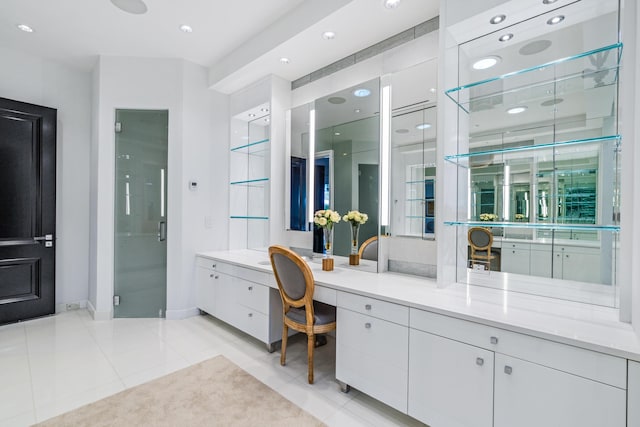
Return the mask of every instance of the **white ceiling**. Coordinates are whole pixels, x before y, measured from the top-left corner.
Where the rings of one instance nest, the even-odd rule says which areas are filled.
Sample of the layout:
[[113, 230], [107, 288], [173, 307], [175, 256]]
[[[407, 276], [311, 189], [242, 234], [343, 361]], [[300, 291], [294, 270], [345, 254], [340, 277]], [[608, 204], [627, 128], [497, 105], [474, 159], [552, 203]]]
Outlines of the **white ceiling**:
[[[289, 80], [293, 80], [438, 15], [439, 0], [405, 0], [395, 9], [384, 9], [383, 0], [199, 0], [145, 0], [149, 12], [139, 15], [126, 13], [114, 6], [110, 0], [0, 0], [0, 46], [57, 61], [89, 71], [99, 55], [168, 58], [182, 58], [210, 68], [218, 90], [228, 92], [238, 87], [238, 76], [255, 80], [272, 73]], [[321, 32], [333, 30], [337, 38], [328, 41], [321, 38]], [[27, 24], [36, 30], [29, 34], [16, 29], [18, 24]], [[193, 33], [187, 35], [178, 29], [183, 23], [193, 27]], [[302, 20], [294, 21], [305, 9], [304, 28], [299, 28]], [[290, 58], [291, 64], [283, 65], [279, 60], [283, 56]], [[273, 34], [276, 28], [280, 31], [277, 36]]]

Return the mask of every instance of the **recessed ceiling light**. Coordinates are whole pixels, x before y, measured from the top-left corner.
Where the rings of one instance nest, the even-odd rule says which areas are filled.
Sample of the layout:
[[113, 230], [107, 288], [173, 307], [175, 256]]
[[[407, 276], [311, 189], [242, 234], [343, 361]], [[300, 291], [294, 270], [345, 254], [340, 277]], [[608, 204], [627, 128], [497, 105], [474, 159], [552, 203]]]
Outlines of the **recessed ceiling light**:
[[541, 3], [546, 4], [552, 4], [556, 2], [558, 0], [543, 0], [543, 2]]
[[346, 102], [346, 99], [342, 97], [331, 97], [326, 101], [332, 104], [342, 104]]
[[436, 89], [437, 88], [433, 87], [428, 90], [432, 93], [436, 93]]
[[335, 32], [331, 31], [326, 31], [322, 34], [322, 38], [326, 40], [330, 40], [334, 39], [336, 35]]
[[499, 62], [500, 62], [501, 58], [497, 56], [490, 56], [483, 58], [473, 63], [472, 67], [477, 70], [482, 70], [490, 68], [494, 66]]
[[269, 122], [270, 121], [270, 117], [269, 119], [268, 117], [264, 119], [265, 122]]
[[359, 113], [362, 111], [359, 109], [354, 109], [354, 113]]
[[416, 125], [416, 129], [422, 130], [424, 129], [428, 129], [432, 126], [431, 125], [430, 123], [424, 123]]
[[506, 15], [502, 14], [498, 15], [497, 15], [491, 18], [489, 21], [492, 24], [498, 24], [502, 22], [506, 19]]
[[269, 110], [268, 108], [264, 107], [263, 109], [262, 107], [260, 111], [263, 112], [268, 112]]
[[545, 107], [552, 106], [562, 103], [564, 100], [563, 98], [555, 98], [542, 102], [540, 105]]
[[339, 136], [342, 134], [339, 132], [335, 132], [334, 134], [335, 136]]
[[507, 113], [510, 114], [519, 114], [527, 110], [529, 108], [526, 106], [519, 106], [517, 107], [513, 107], [507, 110]]
[[257, 114], [252, 113], [249, 113], [248, 116], [252, 118], [257, 116], [255, 115]]
[[147, 12], [147, 7], [145, 3], [141, 0], [111, 0], [112, 4], [113, 4], [120, 9], [126, 12], [134, 14], [143, 14]]
[[503, 34], [503, 35], [499, 37], [499, 41], [503, 42], [511, 40], [514, 36], [512, 33], [506, 33], [508, 34]]
[[33, 33], [34, 32], [33, 28], [25, 24], [20, 24], [16, 27], [22, 31], [29, 33]]
[[399, 134], [405, 134], [409, 133], [409, 130], [404, 128], [400, 128], [402, 129], [397, 129], [395, 132]]
[[184, 24], [179, 27], [182, 32], [187, 33], [192, 33], [193, 31], [192, 27], [188, 25]]
[[541, 52], [549, 48], [553, 43], [549, 40], [541, 39], [543, 40], [535, 40], [521, 47], [518, 52], [522, 55], [533, 55]]
[[360, 88], [355, 90], [354, 89], [353, 95], [357, 97], [366, 97], [370, 95], [371, 93], [371, 91], [365, 88]]
[[284, 64], [288, 64], [290, 63], [290, 59], [286, 57], [281, 57], [279, 61]]
[[553, 25], [557, 24], [561, 22], [565, 19], [564, 15], [559, 15], [549, 19], [547, 22], [548, 25]]
[[401, 0], [385, 0], [384, 2], [384, 6], [388, 9], [392, 9], [397, 7], [400, 3]]

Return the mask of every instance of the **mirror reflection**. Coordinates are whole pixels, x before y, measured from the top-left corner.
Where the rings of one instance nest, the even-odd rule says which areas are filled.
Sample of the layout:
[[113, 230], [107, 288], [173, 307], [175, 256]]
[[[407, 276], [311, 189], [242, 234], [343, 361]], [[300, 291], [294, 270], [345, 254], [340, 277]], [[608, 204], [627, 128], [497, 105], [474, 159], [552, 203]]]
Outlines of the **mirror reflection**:
[[[379, 225], [379, 98], [379, 79], [375, 79], [316, 100], [312, 103], [296, 107], [291, 110], [290, 162], [288, 230], [309, 231], [313, 233], [313, 253], [323, 254], [323, 240], [322, 229], [313, 226], [308, 220], [309, 208], [313, 211], [331, 209], [344, 215], [353, 210], [368, 214], [368, 221], [359, 227], [358, 246], [378, 235]], [[350, 228], [348, 223], [341, 221], [334, 228], [333, 255], [339, 257], [348, 257], [351, 252]], [[363, 249], [363, 259], [367, 260], [355, 268], [377, 272], [377, 252], [375, 244]], [[310, 114], [315, 114], [315, 143], [313, 169], [309, 163], [310, 135]], [[313, 189], [309, 188], [311, 168], [313, 172]], [[313, 200], [309, 200], [309, 194], [313, 194]]]
[[[604, 0], [595, 7], [587, 7], [578, 2], [508, 28], [514, 36], [509, 42], [500, 42], [494, 33], [459, 46], [461, 88], [447, 93], [461, 108], [460, 140], [469, 145], [459, 150], [463, 154], [449, 159], [458, 165], [459, 182], [468, 183], [467, 207], [459, 210], [457, 220], [488, 229], [493, 237], [491, 262], [476, 268], [470, 258], [465, 267], [485, 273], [497, 271], [566, 280], [576, 283], [553, 284], [553, 288], [510, 280], [510, 289], [605, 305], [615, 305], [615, 287], [594, 288], [580, 282], [605, 285], [615, 284], [615, 255], [617, 248], [617, 220], [619, 185], [618, 154], [620, 141], [617, 126], [618, 66], [621, 50], [618, 41], [617, 0]], [[485, 276], [468, 276], [471, 283], [489, 286], [502, 286], [502, 280]], [[551, 31], [547, 20], [560, 13], [574, 18]], [[480, 67], [477, 60], [493, 58], [494, 66]], [[471, 253], [471, 245], [464, 232], [464, 243]], [[555, 66], [547, 63], [563, 58]]]

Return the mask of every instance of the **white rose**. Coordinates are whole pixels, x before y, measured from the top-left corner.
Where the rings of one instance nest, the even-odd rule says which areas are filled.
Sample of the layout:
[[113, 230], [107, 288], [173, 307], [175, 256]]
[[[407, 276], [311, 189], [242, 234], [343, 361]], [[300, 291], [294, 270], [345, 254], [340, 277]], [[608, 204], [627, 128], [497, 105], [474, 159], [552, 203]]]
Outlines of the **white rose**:
[[321, 218], [318, 218], [316, 223], [321, 226], [325, 226], [327, 223], [327, 219], [323, 217], [319, 217]]
[[337, 212], [333, 212], [331, 215], [331, 221], [335, 223], [339, 222], [340, 220], [340, 216]]

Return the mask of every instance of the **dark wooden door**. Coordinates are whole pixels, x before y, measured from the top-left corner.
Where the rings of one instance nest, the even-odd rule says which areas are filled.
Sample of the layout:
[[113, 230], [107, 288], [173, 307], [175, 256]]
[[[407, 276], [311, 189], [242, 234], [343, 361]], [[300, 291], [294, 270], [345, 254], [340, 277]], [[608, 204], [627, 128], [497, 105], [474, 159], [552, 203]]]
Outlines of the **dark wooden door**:
[[51, 314], [55, 312], [55, 213], [56, 153], [56, 119], [57, 113], [55, 109], [0, 98], [0, 324]]

